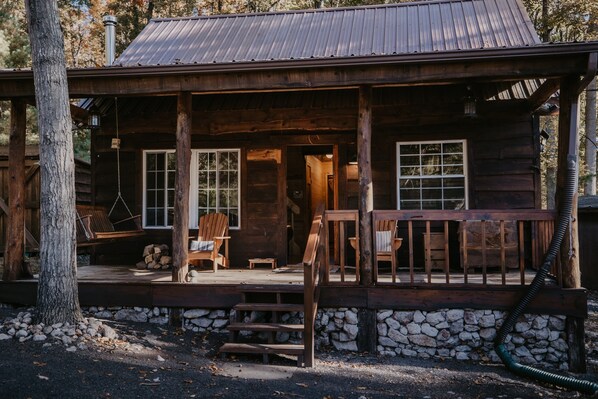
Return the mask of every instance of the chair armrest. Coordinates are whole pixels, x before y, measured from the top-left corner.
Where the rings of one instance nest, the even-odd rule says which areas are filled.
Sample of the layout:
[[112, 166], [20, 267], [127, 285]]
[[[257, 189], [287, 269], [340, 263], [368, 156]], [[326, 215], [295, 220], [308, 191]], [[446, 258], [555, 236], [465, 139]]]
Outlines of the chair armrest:
[[214, 237], [214, 239], [225, 240], [231, 239], [231, 237], [229, 236], [220, 236], [218, 237]]
[[397, 250], [402, 246], [403, 238], [398, 237], [394, 237], [393, 239], [393, 243], [392, 245], [394, 250]]
[[350, 245], [351, 245], [353, 249], [357, 249], [357, 237], [349, 237]]

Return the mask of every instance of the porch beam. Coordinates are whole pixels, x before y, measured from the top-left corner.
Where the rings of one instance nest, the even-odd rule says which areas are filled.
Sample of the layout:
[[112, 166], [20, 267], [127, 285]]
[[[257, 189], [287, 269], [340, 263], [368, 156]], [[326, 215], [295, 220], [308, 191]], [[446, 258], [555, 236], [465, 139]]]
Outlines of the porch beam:
[[373, 199], [373, 184], [372, 179], [371, 156], [372, 116], [372, 90], [371, 86], [364, 86], [359, 88], [359, 105], [357, 133], [358, 171], [359, 193], [359, 230], [360, 284], [366, 286], [372, 285], [374, 281], [373, 274], [372, 225]]
[[[568, 228], [564, 236], [560, 250], [560, 260], [562, 272], [563, 288], [581, 288], [581, 277], [579, 261], [579, 245], [577, 211], [577, 202], [578, 198], [577, 189], [577, 176], [579, 169], [578, 160], [578, 138], [579, 110], [578, 97], [580, 82], [576, 75], [562, 79], [560, 93], [560, 101], [558, 151], [557, 187], [556, 193], [565, 193], [568, 170], [567, 166], [570, 160], [574, 160], [576, 171], [575, 175], [573, 205]], [[567, 317], [566, 328], [568, 348], [569, 369], [575, 372], [585, 372], [586, 366], [585, 346], [583, 338], [583, 320]], [[562, 199], [557, 195], [556, 202], [557, 210], [562, 206]]]
[[25, 153], [26, 131], [26, 103], [22, 100], [13, 100], [11, 104], [8, 168], [9, 177], [8, 188], [9, 192], [6, 235], [3, 277], [3, 281], [11, 281], [30, 276], [24, 261], [25, 239]]
[[561, 79], [548, 79], [533, 93], [531, 95], [527, 101], [528, 107], [527, 107], [530, 112], [534, 111], [544, 104], [550, 97], [553, 94], [557, 91], [561, 83]]
[[[72, 70], [68, 72], [70, 96], [74, 98], [100, 96], [135, 96], [144, 94], [161, 95], [173, 95], [181, 91], [190, 91], [196, 93], [208, 93], [295, 90], [312, 90], [317, 88], [358, 87], [362, 85], [387, 86], [406, 86], [414, 84], [437, 84], [461, 82], [470, 80], [503, 81], [542, 78], [556, 78], [570, 74], [583, 75], [587, 69], [588, 53], [560, 53], [553, 51], [545, 54], [526, 47], [526, 53], [504, 56], [491, 51], [479, 52], [464, 58], [466, 52], [459, 53], [457, 57], [440, 57], [436, 54], [424, 54], [346, 59], [322, 60], [282, 61], [266, 63], [244, 63], [209, 65], [180, 65], [88, 69]], [[30, 71], [14, 71], [0, 74], [0, 99], [34, 95], [33, 79]]]
[[189, 214], [190, 167], [191, 159], [191, 138], [192, 116], [192, 95], [188, 92], [182, 92], [178, 94], [177, 103], [176, 155], [175, 190], [174, 215], [172, 235], [173, 259], [172, 282], [185, 282], [188, 269]]

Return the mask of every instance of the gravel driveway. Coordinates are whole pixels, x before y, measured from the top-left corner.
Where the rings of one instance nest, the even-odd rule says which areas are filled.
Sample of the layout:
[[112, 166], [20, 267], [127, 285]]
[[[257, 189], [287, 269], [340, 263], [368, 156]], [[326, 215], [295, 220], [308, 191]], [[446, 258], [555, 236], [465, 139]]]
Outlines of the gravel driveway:
[[[270, 365], [261, 364], [260, 359], [242, 357], [223, 360], [216, 356], [217, 347], [227, 338], [225, 334], [200, 335], [170, 327], [164, 327], [143, 323], [103, 321], [120, 334], [117, 340], [101, 339], [82, 350], [66, 351], [64, 345], [58, 344], [43, 346], [43, 342], [19, 342], [15, 339], [0, 341], [0, 398], [289, 398], [532, 398], [577, 398], [583, 395], [549, 386], [538, 385], [510, 374], [501, 366], [459, 361], [443, 361], [395, 358], [379, 358], [375, 356], [343, 353], [318, 353], [316, 367], [312, 369], [296, 368], [294, 360], [276, 357]], [[20, 311], [4, 307], [0, 311], [0, 320], [14, 316]], [[596, 373], [591, 373], [588, 377], [596, 380]]]

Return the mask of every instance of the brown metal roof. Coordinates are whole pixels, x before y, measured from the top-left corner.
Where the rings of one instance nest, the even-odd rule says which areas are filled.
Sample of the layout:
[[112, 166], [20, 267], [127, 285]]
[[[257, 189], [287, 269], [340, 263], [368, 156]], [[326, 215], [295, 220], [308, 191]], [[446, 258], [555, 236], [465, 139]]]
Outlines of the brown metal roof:
[[271, 61], [360, 57], [425, 53], [452, 52], [462, 50], [523, 47], [539, 44], [539, 39], [528, 16], [519, 0], [439, 0], [363, 7], [296, 11], [152, 20], [116, 61], [115, 65], [126, 66], [188, 64], [218, 64], [238, 62], [267, 62]]

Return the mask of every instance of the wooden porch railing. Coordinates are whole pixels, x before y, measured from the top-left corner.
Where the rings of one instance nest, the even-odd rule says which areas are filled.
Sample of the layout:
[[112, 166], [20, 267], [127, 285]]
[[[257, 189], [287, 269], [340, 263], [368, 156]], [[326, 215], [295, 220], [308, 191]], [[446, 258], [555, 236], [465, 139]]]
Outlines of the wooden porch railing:
[[[527, 283], [534, 269], [540, 267], [552, 237], [556, 212], [543, 210], [467, 210], [447, 211], [437, 210], [415, 211], [379, 210], [373, 212], [372, 226], [396, 226], [396, 230], [390, 233], [402, 242], [395, 258], [398, 265], [390, 266], [390, 273], [381, 267], [382, 252], [376, 251], [377, 235], [373, 227], [374, 281], [378, 284], [476, 284], [523, 285]], [[355, 210], [327, 211], [323, 214], [321, 230], [318, 237], [323, 246], [325, 265], [323, 283], [329, 285], [344, 284], [359, 284], [359, 258], [358, 214]], [[553, 266], [552, 273], [562, 286], [562, 274], [558, 262]], [[384, 253], [384, 260], [388, 260], [388, 253]], [[394, 223], [381, 223], [381, 221], [391, 221]], [[354, 250], [349, 242], [356, 246]]]
[[304, 274], [304, 330], [303, 334], [304, 348], [304, 361], [305, 367], [313, 367], [314, 363], [314, 326], [318, 308], [319, 292], [319, 288], [324, 272], [323, 263], [327, 265], [324, 248], [325, 226], [323, 222], [324, 207], [322, 203], [317, 209], [315, 213], [303, 258]]

